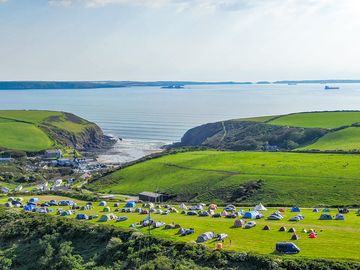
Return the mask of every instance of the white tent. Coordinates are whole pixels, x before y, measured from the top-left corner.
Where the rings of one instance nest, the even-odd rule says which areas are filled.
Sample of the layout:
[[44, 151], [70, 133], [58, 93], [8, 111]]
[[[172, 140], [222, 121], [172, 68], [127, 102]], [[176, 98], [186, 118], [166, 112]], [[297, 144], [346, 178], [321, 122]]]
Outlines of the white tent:
[[262, 204], [261, 202], [260, 204], [256, 205], [255, 208], [256, 211], [267, 211], [267, 207], [266, 209]]
[[183, 203], [181, 203], [179, 207], [181, 210], [187, 210], [187, 206]]

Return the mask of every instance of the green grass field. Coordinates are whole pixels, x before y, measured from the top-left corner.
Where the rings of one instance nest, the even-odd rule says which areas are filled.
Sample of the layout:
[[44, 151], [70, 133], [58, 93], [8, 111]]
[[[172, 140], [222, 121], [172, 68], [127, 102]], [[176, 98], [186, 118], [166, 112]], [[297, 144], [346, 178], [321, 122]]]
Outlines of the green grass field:
[[275, 117], [277, 116], [260, 116], [258, 117], [253, 117], [245, 118], [235, 119], [239, 121], [243, 121], [260, 122], [266, 122]]
[[21, 122], [0, 122], [0, 147], [8, 149], [12, 149], [35, 152], [50, 148], [54, 145], [54, 142], [48, 137], [46, 133], [39, 128], [34, 125]]
[[282, 116], [275, 119], [267, 123], [277, 125], [293, 126], [312, 128], [327, 128], [331, 129], [343, 126], [348, 126], [360, 122], [360, 112], [356, 111], [354, 112], [321, 112], [303, 113], [291, 114]]
[[299, 149], [297, 150], [314, 150], [327, 151], [336, 150], [351, 151], [355, 150], [355, 151], [360, 149], [360, 127], [351, 127], [343, 129], [333, 132], [329, 133], [322, 137], [317, 141], [313, 144]]
[[98, 191], [128, 194], [137, 194], [143, 191], [160, 191], [180, 195], [181, 198], [194, 196], [193, 200], [210, 202], [211, 201], [222, 202], [227, 201], [226, 194], [234, 192], [235, 196], [241, 184], [261, 179], [264, 183], [260, 190], [241, 203], [254, 203], [261, 201], [266, 203], [288, 205], [298, 204], [304, 206], [345, 204], [350, 205], [360, 205], [360, 155], [326, 154], [284, 153], [276, 152], [271, 153], [255, 152], [231, 152], [209, 151], [199, 151], [170, 155], [140, 163], [117, 171], [90, 184], [89, 187]]
[[[290, 208], [286, 208], [285, 217], [282, 221], [271, 221], [264, 219], [256, 220], [257, 226], [251, 229], [233, 228], [234, 219], [188, 216], [177, 213], [173, 213], [166, 215], [152, 214], [152, 220], [178, 224], [185, 228], [195, 228], [195, 234], [183, 237], [176, 234], [177, 230], [151, 229], [151, 234], [158, 237], [174, 241], [192, 242], [202, 233], [209, 231], [213, 231], [216, 233], [227, 233], [229, 237], [224, 244], [224, 249], [239, 251], [250, 251], [262, 254], [273, 254], [276, 242], [285, 241], [290, 241], [292, 233], [278, 231], [281, 226], [285, 226], [288, 229], [294, 227], [301, 238], [293, 242], [301, 248], [301, 252], [297, 255], [290, 255], [297, 257], [321, 258], [348, 259], [359, 260], [358, 244], [360, 241], [360, 217], [355, 214], [355, 209], [346, 215], [346, 221], [340, 221], [335, 220], [323, 221], [319, 220], [320, 213], [313, 213], [311, 209], [301, 209], [301, 213], [305, 216], [304, 220], [297, 222], [291, 222], [287, 220], [297, 214], [290, 212]], [[119, 216], [127, 216], [129, 219], [123, 222], [109, 221], [104, 223], [100, 222], [96, 219], [91, 221], [78, 221], [81, 222], [89, 222], [125, 228], [129, 228], [129, 224], [141, 222], [146, 216], [135, 213], [126, 213], [116, 212], [112, 203], [108, 203], [112, 212]], [[75, 214], [78, 213], [95, 214], [101, 217], [103, 207], [98, 206], [98, 203], [94, 203], [94, 209], [86, 211], [77, 210]], [[303, 229], [315, 229], [318, 233], [317, 239], [310, 239], [307, 234], [300, 231]], [[47, 196], [38, 196], [43, 201], [53, 199], [63, 199], [63, 197], [49, 195]], [[216, 241], [210, 241], [205, 244], [210, 248], [215, 248]], [[276, 210], [276, 207], [264, 212], [265, 218]], [[270, 226], [270, 231], [263, 231], [264, 224]], [[333, 208], [330, 214], [335, 216], [337, 212]], [[74, 200], [80, 205], [84, 205], [85, 202]], [[138, 229], [147, 234], [149, 229]], [[4, 196], [0, 201], [2, 204], [7, 200]], [[70, 207], [60, 207], [66, 210]], [[24, 197], [25, 201], [30, 197]], [[74, 215], [68, 218], [76, 218]], [[223, 211], [219, 208], [217, 212]], [[59, 207], [52, 207], [56, 210]], [[56, 215], [53, 211], [52, 215]]]
[[32, 152], [36, 152], [50, 148], [55, 145], [55, 141], [48, 136], [42, 129], [43, 126], [53, 126], [59, 129], [65, 130], [68, 132], [77, 134], [85, 130], [85, 129], [90, 124], [84, 120], [62, 112], [42, 111], [29, 111], [25, 110], [21, 111], [11, 110], [0, 111], [0, 148]]

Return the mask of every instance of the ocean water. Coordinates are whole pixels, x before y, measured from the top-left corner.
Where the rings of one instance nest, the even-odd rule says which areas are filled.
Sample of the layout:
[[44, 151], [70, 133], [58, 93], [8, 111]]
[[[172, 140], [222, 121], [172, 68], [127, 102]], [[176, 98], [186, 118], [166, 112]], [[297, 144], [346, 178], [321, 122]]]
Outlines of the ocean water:
[[72, 90], [0, 90], [0, 109], [38, 109], [55, 110], [71, 112], [96, 123], [108, 134], [123, 138], [116, 146], [108, 156], [101, 156], [102, 160], [116, 160], [121, 162], [132, 160], [159, 149], [160, 145], [178, 141], [188, 129], [201, 124], [229, 119], [254, 116], [273, 115], [295, 112], [321, 110], [360, 110], [360, 84], [339, 84], [341, 90], [324, 90], [324, 85], [318, 84], [276, 85], [212, 85], [188, 86], [184, 89], [162, 89], [158, 87], [141, 87], [108, 89]]

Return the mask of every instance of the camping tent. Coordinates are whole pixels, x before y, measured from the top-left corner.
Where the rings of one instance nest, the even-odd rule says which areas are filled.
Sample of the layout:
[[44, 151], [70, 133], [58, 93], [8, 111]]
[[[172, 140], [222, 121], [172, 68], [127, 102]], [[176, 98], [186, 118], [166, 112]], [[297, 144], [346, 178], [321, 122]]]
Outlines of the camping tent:
[[215, 204], [210, 204], [209, 207], [210, 210], [216, 210], [218, 206]]
[[283, 232], [287, 230], [286, 227], [280, 227], [279, 231]]
[[11, 202], [6, 202], [5, 205], [5, 207], [12, 207], [12, 206]]
[[24, 208], [25, 211], [31, 211], [36, 208], [36, 205], [32, 203], [28, 203]]
[[295, 233], [296, 231], [296, 229], [295, 228], [291, 228], [287, 231], [290, 232], [291, 232]]
[[236, 228], [240, 228], [244, 226], [245, 225], [245, 221], [241, 220], [242, 219], [238, 219], [234, 221], [234, 226], [232, 227]]
[[103, 210], [103, 212], [110, 212], [110, 207], [104, 207]]
[[108, 204], [104, 201], [101, 201], [99, 204], [99, 206], [106, 206]]
[[267, 211], [267, 207], [266, 209], [262, 204], [261, 202], [260, 204], [256, 205], [254, 210], [259, 211]]
[[188, 209], [186, 205], [183, 203], [181, 203], [179, 207], [181, 210], [187, 210]]
[[89, 219], [88, 215], [84, 214], [80, 213], [82, 214], [78, 214], [76, 217], [76, 219], [81, 220], [85, 220]]
[[35, 203], [39, 202], [39, 199], [37, 198], [31, 198], [29, 201], [29, 203]]
[[104, 222], [111, 220], [115, 220], [117, 218], [114, 214], [110, 213], [111, 214], [106, 214], [101, 216], [99, 220], [99, 221]]
[[291, 240], [297, 240], [301, 238], [298, 236], [298, 235], [294, 233], [291, 238]]
[[326, 208], [324, 208], [322, 212], [330, 212], [330, 209]]
[[269, 220], [279, 220], [283, 219], [283, 217], [279, 211], [277, 211], [275, 212], [268, 217]]
[[331, 215], [329, 214], [323, 214], [320, 216], [320, 220], [332, 220], [333, 219]]
[[314, 233], [310, 233], [309, 238], [316, 238], [318, 236]]
[[136, 206], [136, 203], [134, 201], [130, 201], [126, 203], [125, 207], [131, 208]]
[[226, 216], [228, 215], [227, 211], [223, 210], [221, 214], [221, 216], [225, 217]]
[[199, 243], [205, 242], [214, 238], [215, 237], [215, 233], [213, 232], [206, 232], [202, 234], [197, 238], [196, 242]]
[[300, 212], [300, 208], [298, 207], [292, 207], [291, 212]]
[[339, 213], [338, 213], [335, 218], [335, 220], [345, 220], [345, 216], [343, 214]]
[[270, 227], [267, 225], [266, 224], [263, 228], [263, 230], [270, 230]]
[[243, 218], [251, 219], [255, 219], [259, 214], [259, 212], [257, 211], [249, 211], [251, 212], [246, 212], [243, 216]]
[[315, 209], [314, 207], [313, 212], [319, 212], [320, 210], [316, 208]]

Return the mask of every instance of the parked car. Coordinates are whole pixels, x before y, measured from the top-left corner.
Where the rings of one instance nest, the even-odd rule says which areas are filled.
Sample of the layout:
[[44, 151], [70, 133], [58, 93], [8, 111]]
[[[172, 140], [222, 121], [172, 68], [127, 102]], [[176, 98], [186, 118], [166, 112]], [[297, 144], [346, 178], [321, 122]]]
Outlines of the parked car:
[[294, 243], [290, 242], [280, 242], [276, 244], [276, 251], [283, 254], [296, 254], [300, 252], [300, 248], [295, 245]]

